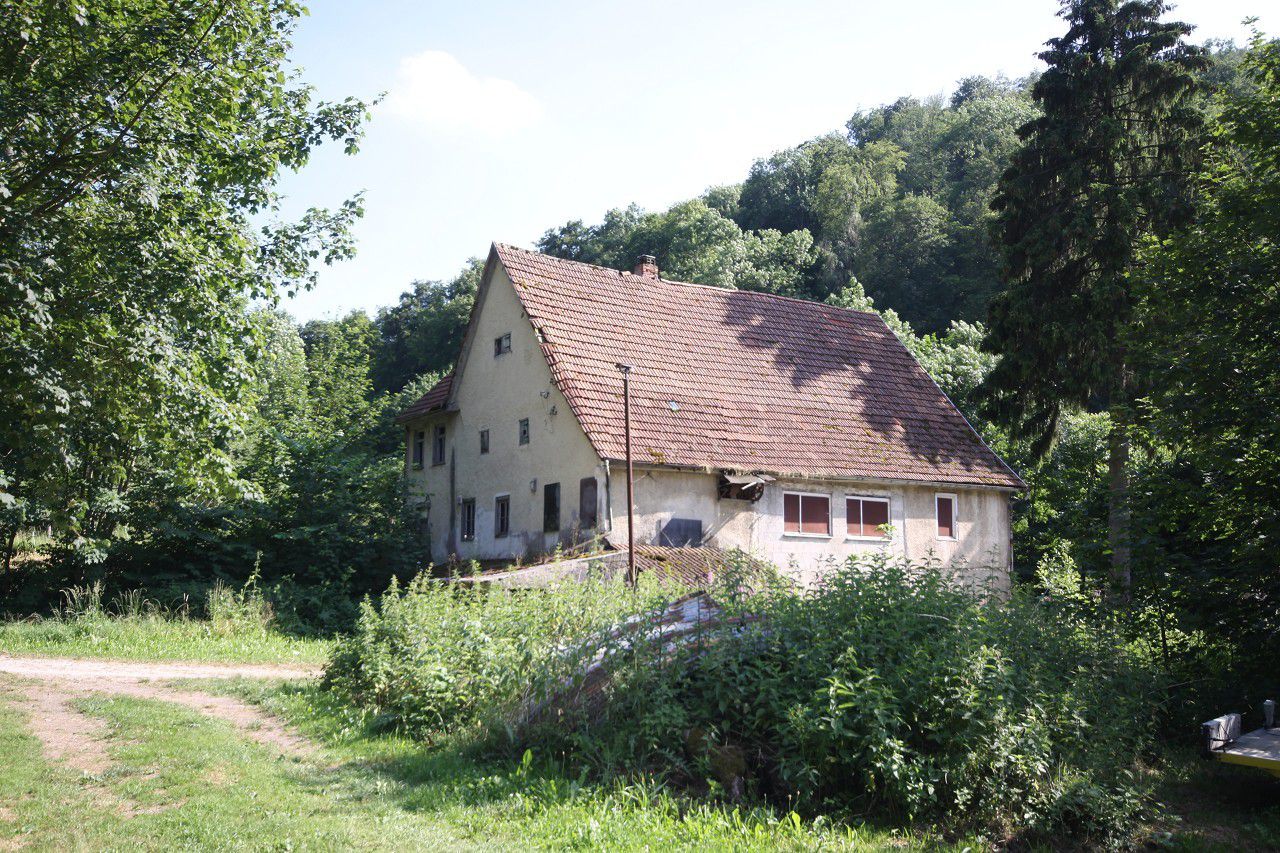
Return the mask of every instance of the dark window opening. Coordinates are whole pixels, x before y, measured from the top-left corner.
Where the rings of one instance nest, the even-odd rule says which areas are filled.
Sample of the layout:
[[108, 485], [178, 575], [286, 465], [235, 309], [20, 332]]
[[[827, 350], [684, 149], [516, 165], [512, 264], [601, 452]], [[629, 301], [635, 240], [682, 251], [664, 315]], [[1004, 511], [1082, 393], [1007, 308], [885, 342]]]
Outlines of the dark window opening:
[[419, 430], [414, 433], [412, 452], [412, 463], [415, 468], [420, 468], [424, 466], [425, 454], [426, 434], [424, 430]]
[[598, 491], [597, 480], [593, 477], [581, 479], [580, 486], [579, 526], [583, 529], [590, 529], [596, 527], [598, 520]]
[[938, 495], [936, 499], [938, 538], [952, 539], [956, 537], [955, 524], [955, 498], [951, 496]]
[[502, 538], [509, 535], [510, 525], [510, 496], [503, 496], [495, 497], [494, 538]]
[[476, 537], [476, 503], [474, 499], [464, 499], [461, 504], [461, 539], [464, 541], [474, 541]]
[[490, 447], [490, 437], [489, 430], [485, 429], [480, 431], [479, 435], [480, 437], [480, 453], [485, 454], [489, 453]]
[[551, 483], [544, 486], [544, 532], [556, 532], [560, 530], [560, 483]]
[[889, 500], [866, 498], [848, 498], [846, 503], [847, 511], [847, 532], [848, 536], [884, 538], [885, 534], [883, 527], [889, 523]]
[[495, 357], [511, 352], [511, 333], [507, 333], [494, 339], [494, 351]]
[[700, 546], [702, 539], [702, 524], [700, 520], [690, 519], [672, 518], [665, 523], [659, 536], [659, 545], [675, 547]]
[[830, 536], [830, 497], [823, 495], [806, 495], [789, 493], [784, 495], [784, 533]]
[[529, 444], [530, 439], [529, 420], [526, 418], [519, 421], [519, 445], [525, 445]]
[[442, 465], [445, 461], [446, 437], [446, 428], [443, 424], [435, 427], [433, 435], [432, 462], [433, 465]]

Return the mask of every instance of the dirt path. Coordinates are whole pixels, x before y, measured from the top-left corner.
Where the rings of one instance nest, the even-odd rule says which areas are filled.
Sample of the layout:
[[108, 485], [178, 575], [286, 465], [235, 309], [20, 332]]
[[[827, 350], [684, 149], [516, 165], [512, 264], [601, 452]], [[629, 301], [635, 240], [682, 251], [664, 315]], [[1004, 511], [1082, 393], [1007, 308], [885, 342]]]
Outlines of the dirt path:
[[30, 731], [40, 740], [46, 757], [91, 775], [101, 774], [110, 764], [103, 737], [107, 728], [102, 721], [79, 712], [73, 701], [93, 695], [123, 696], [172, 702], [228, 722], [254, 740], [285, 755], [302, 756], [314, 752], [314, 744], [288, 730], [281, 722], [256, 707], [232, 698], [160, 683], [177, 679], [223, 679], [236, 677], [286, 679], [314, 677], [318, 671], [290, 666], [128, 662], [59, 658], [14, 657], [0, 654], [0, 685], [8, 686], [29, 718]]

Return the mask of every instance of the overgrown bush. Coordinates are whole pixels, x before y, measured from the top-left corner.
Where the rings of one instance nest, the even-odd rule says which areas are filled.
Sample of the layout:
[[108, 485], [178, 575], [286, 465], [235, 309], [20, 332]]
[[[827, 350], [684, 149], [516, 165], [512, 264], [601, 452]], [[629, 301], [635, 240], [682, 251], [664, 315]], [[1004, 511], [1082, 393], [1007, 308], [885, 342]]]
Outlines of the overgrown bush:
[[1158, 678], [1109, 625], [1069, 618], [1068, 612], [1017, 593], [1008, 601], [963, 588], [937, 566], [908, 566], [878, 558], [869, 562], [852, 560], [827, 575], [821, 588], [805, 592], [778, 583], [751, 594], [724, 588], [716, 594], [731, 619], [706, 629], [696, 648], [679, 666], [658, 666], [642, 654], [617, 672], [603, 716], [582, 720], [577, 728], [547, 727], [531, 735], [537, 741], [609, 768], [664, 769], [711, 789], [754, 792], [811, 812], [880, 812], [994, 834], [1119, 836], [1146, 803], [1130, 771], [1154, 741]]
[[364, 601], [354, 634], [340, 642], [325, 673], [325, 685], [373, 715], [377, 726], [397, 729], [423, 738], [477, 726], [510, 727], [522, 706], [552, 692], [580, 671], [586, 660], [598, 653], [599, 645], [587, 640], [603, 636], [605, 629], [636, 613], [656, 614], [676, 592], [648, 580], [635, 591], [618, 580], [594, 579], [580, 583], [564, 582], [547, 589], [513, 590], [434, 579], [423, 575], [403, 587], [394, 582], [376, 604]]
[[[836, 566], [817, 590], [801, 591], [782, 580], [747, 576], [743, 566], [725, 566], [713, 595], [722, 612], [677, 644], [636, 626], [652, 626], [672, 591], [633, 592], [604, 580], [517, 593], [421, 579], [364, 607], [357, 633], [337, 649], [326, 677], [329, 686], [375, 715], [378, 721], [424, 737], [481, 723], [525, 748], [604, 775], [653, 773], [712, 795], [773, 801], [812, 814], [877, 814], [1000, 838], [1072, 835], [1096, 841], [1120, 839], [1149, 805], [1133, 770], [1154, 741], [1159, 681], [1144, 655], [1133, 653], [1116, 626], [1016, 591], [1010, 600], [961, 587], [937, 565], [909, 566], [879, 559]], [[604, 660], [608, 676], [601, 703], [578, 703], [573, 686], [589, 662]], [[558, 696], [560, 701], [530, 724], [511, 728], [520, 710]]]

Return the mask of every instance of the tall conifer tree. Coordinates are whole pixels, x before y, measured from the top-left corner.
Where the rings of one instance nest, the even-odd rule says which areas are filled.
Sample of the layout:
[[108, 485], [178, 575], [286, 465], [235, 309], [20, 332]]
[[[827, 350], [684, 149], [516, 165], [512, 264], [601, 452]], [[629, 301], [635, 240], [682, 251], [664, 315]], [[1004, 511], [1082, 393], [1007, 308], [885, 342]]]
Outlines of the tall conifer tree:
[[1129, 585], [1128, 476], [1132, 404], [1139, 380], [1133, 376], [1126, 353], [1135, 300], [1131, 279], [1138, 245], [1147, 234], [1164, 232], [1188, 213], [1188, 176], [1193, 167], [1200, 121], [1189, 98], [1195, 87], [1194, 72], [1205, 63], [1201, 50], [1183, 43], [1191, 28], [1183, 23], [1159, 21], [1169, 6], [1159, 0], [1066, 0], [1060, 13], [1069, 26], [1065, 35], [1049, 42], [1040, 56], [1049, 66], [1032, 91], [1044, 114], [1019, 129], [1021, 144], [994, 197], [994, 238], [1001, 251], [1006, 290], [992, 302], [987, 348], [1002, 356], [984, 388], [992, 413], [1032, 440], [1040, 453], [1050, 448], [1062, 411], [1075, 407], [1109, 411], [1112, 421], [1110, 444], [1110, 533], [1113, 579], [1122, 589]]

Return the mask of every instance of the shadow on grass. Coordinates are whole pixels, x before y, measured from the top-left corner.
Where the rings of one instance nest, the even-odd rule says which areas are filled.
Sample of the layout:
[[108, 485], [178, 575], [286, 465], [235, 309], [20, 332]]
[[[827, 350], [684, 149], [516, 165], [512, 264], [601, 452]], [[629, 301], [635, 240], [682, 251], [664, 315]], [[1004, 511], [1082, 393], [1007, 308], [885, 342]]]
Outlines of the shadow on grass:
[[[695, 836], [710, 827], [732, 833], [744, 829], [750, 834], [783, 837], [809, 847], [819, 838], [853, 843], [884, 842], [893, 837], [907, 849], [917, 846], [907, 839], [925, 840], [926, 835], [898, 825], [860, 819], [803, 821], [787, 812], [756, 802], [733, 803], [692, 797], [654, 777], [624, 776], [602, 781], [563, 766], [549, 757], [524, 753], [499, 740], [459, 735], [428, 744], [376, 729], [367, 718], [313, 684], [264, 685], [243, 681], [224, 684], [225, 688], [282, 716], [301, 733], [323, 744], [334, 764], [302, 770], [299, 782], [315, 790], [355, 798], [378, 797], [400, 809], [412, 812], [434, 811], [459, 813], [491, 807], [533, 817], [563, 808], [575, 808], [607, 820], [641, 812], [644, 824], [656, 818], [678, 825], [688, 825]], [[949, 848], [932, 838], [928, 849]]]

